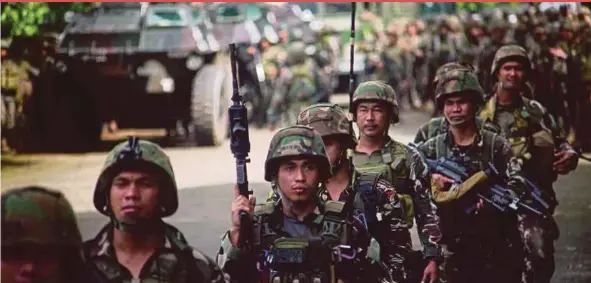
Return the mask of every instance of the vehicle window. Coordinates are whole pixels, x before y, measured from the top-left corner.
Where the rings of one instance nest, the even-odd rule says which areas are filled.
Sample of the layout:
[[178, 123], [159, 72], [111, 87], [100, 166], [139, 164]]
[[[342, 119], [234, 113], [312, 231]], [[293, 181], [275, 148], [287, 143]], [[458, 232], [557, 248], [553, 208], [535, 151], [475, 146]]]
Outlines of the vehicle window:
[[172, 9], [153, 9], [149, 11], [146, 21], [146, 25], [151, 27], [156, 26], [184, 26], [188, 24], [186, 15], [184, 14], [182, 10]]

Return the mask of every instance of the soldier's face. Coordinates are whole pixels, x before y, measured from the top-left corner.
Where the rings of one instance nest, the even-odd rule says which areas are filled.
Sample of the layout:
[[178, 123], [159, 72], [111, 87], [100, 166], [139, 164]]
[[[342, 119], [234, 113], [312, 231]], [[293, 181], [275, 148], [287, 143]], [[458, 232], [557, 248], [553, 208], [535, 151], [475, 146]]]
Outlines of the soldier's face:
[[60, 267], [61, 262], [60, 249], [56, 248], [40, 247], [2, 247], [1, 272], [1, 282], [16, 283], [55, 283], [63, 281]]
[[522, 64], [518, 62], [510, 61], [505, 63], [500, 67], [498, 75], [498, 79], [504, 89], [511, 90], [518, 90], [522, 88], [524, 77], [524, 72]]
[[325, 145], [327, 154], [329, 158], [330, 163], [333, 164], [337, 162], [341, 155], [344, 148], [340, 139], [336, 136], [326, 136], [328, 137], [323, 137], [323, 141]]
[[304, 202], [311, 200], [317, 193], [319, 182], [320, 172], [317, 163], [310, 159], [304, 158], [300, 159], [295, 159], [287, 160], [280, 164], [276, 181], [282, 193], [282, 197], [286, 198], [293, 203]]
[[444, 115], [451, 126], [456, 126], [463, 125], [469, 121], [475, 115], [476, 109], [475, 105], [464, 95], [455, 95], [457, 96], [452, 96], [445, 99], [444, 104], [443, 111]]
[[388, 129], [390, 120], [389, 122], [388, 108], [386, 103], [382, 102], [363, 102], [358, 105], [356, 112], [356, 121], [362, 135], [367, 137], [372, 138], [382, 137]]
[[138, 220], [148, 220], [158, 216], [159, 198], [159, 183], [157, 179], [150, 174], [142, 172], [122, 172], [116, 176], [113, 180], [110, 191], [110, 200], [111, 208], [116, 218], [121, 221], [129, 223], [133, 223]]

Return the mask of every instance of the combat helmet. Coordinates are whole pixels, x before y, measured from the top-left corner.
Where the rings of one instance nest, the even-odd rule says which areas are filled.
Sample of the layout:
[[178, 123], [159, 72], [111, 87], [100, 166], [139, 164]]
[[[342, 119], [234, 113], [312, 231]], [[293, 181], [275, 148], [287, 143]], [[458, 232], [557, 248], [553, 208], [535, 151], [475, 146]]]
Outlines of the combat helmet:
[[158, 145], [148, 141], [140, 140], [135, 137], [130, 137], [128, 141], [118, 144], [109, 152], [94, 190], [94, 205], [97, 210], [104, 215], [111, 216], [110, 208], [108, 202], [108, 196], [112, 181], [115, 176], [124, 170], [135, 170], [133, 169], [147, 170], [161, 175], [163, 183], [160, 186], [160, 193], [161, 217], [166, 217], [175, 213], [178, 207], [178, 201], [177, 188], [174, 173], [169, 158], [163, 150]]
[[57, 246], [81, 251], [82, 247], [82, 237], [77, 224], [74, 212], [71, 205], [61, 192], [40, 187], [34, 186], [19, 188], [2, 193], [1, 200], [1, 211], [2, 247], [30, 245], [42, 245]]
[[518, 45], [505, 45], [500, 48], [495, 54], [492, 64], [491, 69], [491, 73], [494, 77], [498, 71], [503, 64], [509, 61], [514, 61], [521, 62], [527, 74], [531, 69], [531, 63], [526, 51], [524, 48]]
[[320, 177], [321, 182], [328, 180], [332, 174], [330, 164], [322, 137], [310, 127], [298, 125], [281, 129], [272, 138], [265, 163], [265, 180], [271, 183], [279, 167], [279, 163], [286, 158], [295, 157], [310, 157], [314, 159], [319, 163]]
[[477, 76], [471, 71], [463, 69], [457, 69], [448, 72], [442, 76], [435, 92], [435, 100], [439, 109], [442, 109], [445, 98], [451, 95], [461, 93], [470, 93], [473, 100], [477, 105], [482, 105], [484, 102], [484, 92], [479, 83]]
[[449, 71], [456, 70], [468, 70], [473, 72], [475, 71], [473, 66], [467, 63], [457, 62], [450, 62], [443, 65], [437, 69], [435, 76], [433, 80], [433, 85], [436, 86], [440, 80], [441, 76], [442, 76]]
[[359, 103], [363, 101], [383, 101], [387, 103], [391, 106], [391, 123], [395, 123], [399, 122], [399, 107], [397, 101], [395, 92], [392, 87], [385, 83], [381, 81], [368, 81], [360, 84], [355, 91], [353, 95], [351, 108], [353, 113], [356, 113], [356, 109]]
[[313, 128], [321, 137], [332, 136], [341, 136], [347, 140], [347, 148], [352, 148], [357, 144], [357, 140], [354, 135], [349, 132], [349, 122], [347, 118], [347, 115], [341, 107], [336, 104], [324, 103], [319, 103], [307, 107], [300, 112], [297, 119], [297, 125], [307, 126]]

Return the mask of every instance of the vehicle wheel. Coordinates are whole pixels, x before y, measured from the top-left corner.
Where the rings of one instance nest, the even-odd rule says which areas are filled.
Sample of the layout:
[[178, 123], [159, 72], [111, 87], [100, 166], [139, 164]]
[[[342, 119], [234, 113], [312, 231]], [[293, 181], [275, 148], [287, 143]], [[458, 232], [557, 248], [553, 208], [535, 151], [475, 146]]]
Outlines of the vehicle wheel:
[[191, 104], [192, 130], [190, 129], [192, 136], [199, 146], [217, 146], [226, 138], [229, 124], [228, 117], [228, 108], [230, 99], [232, 92], [232, 85], [231, 78], [227, 70], [212, 65], [208, 65], [203, 67], [198, 73], [193, 83], [193, 88]]

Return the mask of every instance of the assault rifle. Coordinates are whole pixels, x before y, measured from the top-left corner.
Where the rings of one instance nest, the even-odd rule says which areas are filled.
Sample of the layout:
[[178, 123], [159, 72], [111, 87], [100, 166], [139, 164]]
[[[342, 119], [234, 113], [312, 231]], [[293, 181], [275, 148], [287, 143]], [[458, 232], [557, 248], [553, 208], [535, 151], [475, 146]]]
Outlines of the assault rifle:
[[[504, 187], [498, 183], [504, 183], [505, 179], [499, 173], [493, 164], [489, 163], [487, 173], [492, 179], [497, 181], [491, 184], [488, 190], [484, 191], [477, 191], [476, 195], [483, 200], [498, 209], [499, 211], [504, 212], [510, 209], [515, 211], [522, 210], [546, 218], [549, 206], [541, 197], [541, 190], [526, 179], [526, 186], [530, 192], [528, 195], [533, 197], [539, 205], [543, 207], [543, 212], [531, 205], [526, 201], [513, 195]], [[471, 175], [465, 167], [457, 163], [445, 158], [441, 158], [438, 160], [424, 158], [425, 162], [429, 168], [431, 172], [443, 175], [453, 180], [457, 185], [467, 180]], [[466, 212], [471, 213], [474, 208], [469, 208]], [[535, 187], [536, 193], [533, 193]]]
[[[239, 91], [239, 87], [237, 73], [236, 46], [233, 42], [230, 46], [232, 75], [233, 77], [233, 92], [232, 99], [233, 103], [229, 108], [230, 130], [231, 128], [230, 148], [236, 160], [237, 184], [240, 194], [248, 198], [252, 193], [248, 187], [247, 169], [246, 164], [250, 162], [248, 155], [250, 151], [249, 133], [248, 129], [247, 110], [243, 102]], [[252, 249], [253, 231], [253, 224], [246, 212], [242, 211], [240, 215], [241, 226], [239, 247], [244, 250], [248, 250]]]

